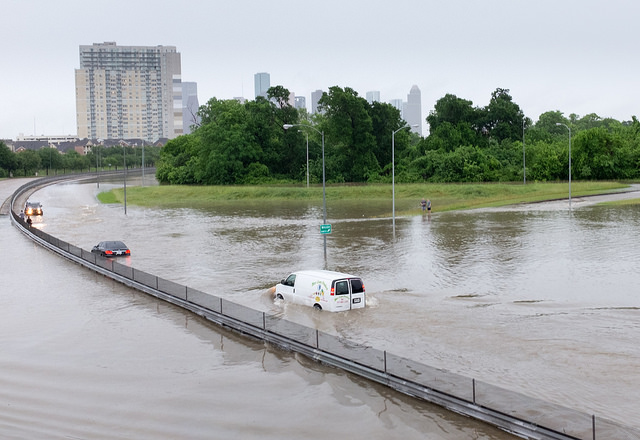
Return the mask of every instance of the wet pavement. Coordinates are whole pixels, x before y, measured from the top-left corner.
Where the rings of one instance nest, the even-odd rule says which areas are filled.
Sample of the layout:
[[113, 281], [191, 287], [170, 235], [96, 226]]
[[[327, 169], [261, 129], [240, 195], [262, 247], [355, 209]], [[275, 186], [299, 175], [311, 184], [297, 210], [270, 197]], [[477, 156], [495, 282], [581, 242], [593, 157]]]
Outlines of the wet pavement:
[[[508, 434], [382, 387], [370, 382], [224, 330], [188, 312], [128, 288], [81, 267], [33, 243], [10, 224], [9, 217], [0, 216], [0, 404], [0, 437], [8, 439], [108, 439], [315, 438], [339, 437], [348, 434], [371, 439], [401, 438], [406, 439], [508, 439]], [[154, 265], [162, 256], [145, 262], [145, 246], [158, 246], [153, 234], [132, 238], [141, 231], [134, 223], [148, 224], [153, 218], [158, 226], [167, 223], [155, 213], [133, 208], [130, 216], [120, 216], [118, 208], [96, 204], [89, 186], [71, 184], [49, 187], [35, 194], [44, 204], [45, 215], [36, 221], [34, 226], [72, 235], [85, 248], [100, 235], [117, 231], [136, 246], [131, 264]], [[262, 276], [242, 282], [228, 293], [246, 301], [257, 292], [263, 307], [279, 307], [260, 293], [272, 281]], [[185, 249], [167, 253], [155, 272], [178, 271]], [[159, 232], [164, 241], [198, 232], [168, 226]], [[0, 181], [0, 200], [4, 200], [20, 183], [11, 179]], [[296, 307], [281, 312], [287, 315], [297, 314], [303, 321], [312, 317]], [[189, 281], [207, 284], [203, 277], [183, 276]], [[237, 272], [220, 270], [219, 281]], [[132, 227], [131, 233], [121, 233], [125, 227]], [[174, 214], [181, 218], [188, 214], [181, 212]], [[243, 291], [250, 284], [254, 290]]]

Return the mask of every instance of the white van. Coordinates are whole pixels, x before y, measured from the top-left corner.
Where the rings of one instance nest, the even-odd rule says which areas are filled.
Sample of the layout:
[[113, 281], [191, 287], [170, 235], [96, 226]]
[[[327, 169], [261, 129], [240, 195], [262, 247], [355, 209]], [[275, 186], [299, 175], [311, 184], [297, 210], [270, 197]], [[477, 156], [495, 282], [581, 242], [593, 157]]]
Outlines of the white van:
[[324, 270], [308, 270], [292, 273], [275, 286], [275, 298], [311, 306], [317, 309], [332, 311], [341, 311], [365, 307], [365, 288], [361, 278], [348, 274]]

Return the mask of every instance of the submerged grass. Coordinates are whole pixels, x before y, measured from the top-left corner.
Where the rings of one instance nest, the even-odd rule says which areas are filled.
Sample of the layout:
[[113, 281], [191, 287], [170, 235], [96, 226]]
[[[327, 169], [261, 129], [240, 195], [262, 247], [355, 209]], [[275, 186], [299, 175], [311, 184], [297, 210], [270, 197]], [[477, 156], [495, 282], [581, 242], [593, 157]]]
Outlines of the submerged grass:
[[612, 206], [632, 205], [636, 205], [640, 204], [640, 199], [636, 198], [634, 199], [627, 199], [615, 201], [609, 201], [600, 203], [603, 205]]
[[[422, 197], [431, 199], [435, 210], [442, 211], [487, 207], [568, 198], [568, 183], [536, 183], [525, 184], [505, 183], [470, 184], [395, 184], [395, 197], [398, 202], [405, 200], [418, 202]], [[204, 208], [223, 202], [240, 200], [255, 201], [263, 200], [267, 201], [294, 200], [321, 201], [323, 196], [322, 186], [280, 186], [276, 185], [252, 186], [204, 186], [162, 185], [160, 186], [136, 187], [127, 187], [127, 203], [141, 206], [173, 208], [187, 207]], [[326, 190], [327, 201], [336, 200], [389, 200], [392, 196], [392, 186], [387, 184], [346, 185], [327, 185]], [[618, 182], [592, 182], [572, 182], [572, 197], [605, 193], [623, 189], [629, 185]], [[113, 189], [98, 195], [99, 200], [104, 203], [124, 203], [124, 189]]]

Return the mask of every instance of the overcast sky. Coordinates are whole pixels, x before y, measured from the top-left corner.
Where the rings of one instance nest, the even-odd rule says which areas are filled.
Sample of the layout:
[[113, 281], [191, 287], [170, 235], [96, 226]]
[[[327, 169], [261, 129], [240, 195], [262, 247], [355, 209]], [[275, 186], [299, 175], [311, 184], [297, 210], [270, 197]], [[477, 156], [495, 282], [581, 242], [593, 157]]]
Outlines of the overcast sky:
[[160, 0], [2, 0], [0, 88], [0, 138], [14, 139], [20, 134], [76, 134], [74, 69], [79, 68], [79, 46], [114, 40], [118, 45], [175, 45], [182, 58], [182, 80], [197, 82], [200, 105], [212, 98], [227, 99], [239, 96], [254, 99], [253, 75], [258, 72], [270, 72], [272, 86], [281, 85], [310, 102], [310, 92], [335, 86], [352, 87], [362, 98], [370, 90], [379, 90], [382, 101], [405, 99], [414, 83], [422, 92], [422, 119], [447, 92], [472, 101], [474, 106], [486, 106], [495, 88], [506, 88], [527, 117], [536, 121], [542, 112], [555, 111], [582, 116], [591, 113], [626, 121], [640, 114], [640, 53], [640, 3], [636, 0], [335, 0], [194, 0], [183, 2]]

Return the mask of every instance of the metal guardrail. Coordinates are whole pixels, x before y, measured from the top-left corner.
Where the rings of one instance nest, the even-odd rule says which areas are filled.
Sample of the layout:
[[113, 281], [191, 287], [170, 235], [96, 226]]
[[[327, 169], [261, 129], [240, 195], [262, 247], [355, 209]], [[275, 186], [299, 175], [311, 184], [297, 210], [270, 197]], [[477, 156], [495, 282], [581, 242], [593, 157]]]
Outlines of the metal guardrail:
[[72, 261], [131, 287], [186, 309], [208, 320], [230, 329], [261, 339], [285, 349], [295, 351], [319, 362], [342, 369], [390, 387], [401, 392], [488, 423], [515, 435], [531, 439], [581, 439], [585, 440], [608, 439], [627, 440], [640, 439], [640, 430], [568, 408], [533, 398], [441, 369], [436, 368], [289, 321], [174, 282], [97, 255], [29, 226], [17, 216], [13, 206], [17, 198], [23, 193], [62, 179], [96, 178], [92, 175], [42, 178], [28, 183], [17, 189], [11, 200], [11, 217], [14, 224], [26, 235], [41, 245]]

